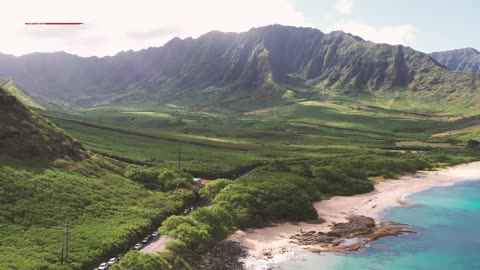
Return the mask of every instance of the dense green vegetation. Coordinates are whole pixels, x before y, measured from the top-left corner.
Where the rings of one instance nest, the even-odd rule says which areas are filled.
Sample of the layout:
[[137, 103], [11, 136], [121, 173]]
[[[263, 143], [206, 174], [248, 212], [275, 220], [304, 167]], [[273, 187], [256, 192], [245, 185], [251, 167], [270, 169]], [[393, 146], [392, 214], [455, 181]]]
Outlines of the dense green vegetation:
[[229, 185], [234, 183], [234, 182], [228, 179], [218, 179], [213, 182], [203, 187], [200, 191], [200, 195], [204, 197], [210, 199], [208, 200], [213, 201], [218, 194], [226, 187]]
[[226, 209], [219, 207], [214, 207], [213, 209], [201, 208], [192, 212], [190, 216], [172, 216], [167, 219], [160, 228], [161, 232], [174, 237], [172, 241], [167, 244], [167, 248], [174, 253], [171, 262], [175, 269], [190, 269], [199, 262], [204, 254], [218, 242], [226, 238], [229, 233], [233, 231], [232, 214]]
[[[180, 211], [185, 204], [191, 204], [196, 198], [195, 191], [190, 189], [192, 178], [187, 173], [172, 171], [160, 171], [155, 183], [142, 182], [143, 178], [136, 179], [135, 168], [129, 167], [125, 170], [126, 165], [121, 162], [92, 154], [68, 134], [18, 101], [16, 94], [0, 89], [0, 194], [0, 269], [84, 269], [92, 267], [98, 262], [128, 249], [132, 243], [155, 229], [165, 218]], [[67, 224], [70, 232], [69, 237], [68, 260], [61, 258], [66, 258], [66, 236], [65, 231]], [[167, 192], [173, 189], [172, 180], [179, 184], [175, 192]], [[123, 177], [124, 173], [135, 181]]]
[[[192, 203], [196, 196], [190, 191], [180, 189], [173, 193], [152, 192], [118, 174], [123, 170], [105, 160], [85, 160], [81, 163], [59, 160], [49, 169], [44, 170], [6, 166], [0, 167], [0, 255], [0, 269], [83, 269], [92, 267], [94, 263], [112, 256], [121, 251], [128, 249], [134, 242], [153, 230], [164, 219], [170, 215], [179, 211], [187, 203]], [[61, 265], [61, 250], [65, 243], [64, 223], [71, 223], [69, 262]]]
[[137, 166], [133, 165], [129, 165], [125, 170], [125, 177], [142, 184], [146, 188], [154, 190], [169, 191], [174, 190], [178, 188], [191, 189], [193, 184], [194, 184], [192, 176], [182, 171], [175, 171], [171, 169], [147, 168]]

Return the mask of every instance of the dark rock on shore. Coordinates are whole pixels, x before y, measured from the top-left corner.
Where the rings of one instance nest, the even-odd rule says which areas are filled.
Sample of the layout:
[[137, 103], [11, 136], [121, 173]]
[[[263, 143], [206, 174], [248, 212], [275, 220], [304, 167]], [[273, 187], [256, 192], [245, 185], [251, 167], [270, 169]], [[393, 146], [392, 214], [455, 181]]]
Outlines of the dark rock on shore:
[[239, 243], [234, 241], [229, 240], [225, 240], [216, 245], [212, 251], [208, 254], [203, 263], [203, 264], [198, 267], [198, 269], [205, 270], [245, 270], [244, 265], [239, 260], [247, 256], [249, 251], [243, 246]]

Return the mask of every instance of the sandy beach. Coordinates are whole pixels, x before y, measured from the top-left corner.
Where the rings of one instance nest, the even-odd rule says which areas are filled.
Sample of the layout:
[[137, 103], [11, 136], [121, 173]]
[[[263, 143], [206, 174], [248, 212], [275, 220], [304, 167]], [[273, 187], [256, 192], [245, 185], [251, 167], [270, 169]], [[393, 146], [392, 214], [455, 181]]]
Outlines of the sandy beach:
[[300, 246], [293, 242], [291, 236], [302, 231], [317, 231], [328, 232], [333, 223], [346, 222], [346, 217], [353, 215], [361, 215], [373, 218], [377, 223], [381, 221], [382, 213], [386, 208], [401, 206], [408, 206], [408, 202], [406, 196], [437, 186], [451, 185], [463, 181], [480, 177], [480, 162], [473, 162], [452, 167], [439, 171], [420, 172], [414, 175], [405, 176], [398, 179], [383, 181], [375, 185], [375, 190], [370, 193], [346, 197], [340, 196], [334, 197], [328, 200], [315, 203], [315, 207], [319, 216], [327, 221], [321, 224], [313, 224], [301, 223], [293, 224], [287, 223], [277, 224], [271, 227], [246, 231], [238, 231], [229, 238], [239, 242], [249, 249], [250, 256], [245, 260], [269, 259], [271, 255], [291, 252], [299, 249], [308, 248], [307, 246]]

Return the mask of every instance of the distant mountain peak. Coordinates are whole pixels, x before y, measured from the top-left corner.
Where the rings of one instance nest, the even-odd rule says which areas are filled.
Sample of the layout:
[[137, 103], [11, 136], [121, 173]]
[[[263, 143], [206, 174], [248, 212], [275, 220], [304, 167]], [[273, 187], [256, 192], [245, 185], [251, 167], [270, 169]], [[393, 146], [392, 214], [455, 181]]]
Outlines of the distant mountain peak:
[[463, 72], [467, 72], [480, 73], [480, 52], [473, 48], [463, 48], [459, 49], [451, 50], [440, 52], [434, 52], [429, 55], [439, 62], [444, 65], [449, 69], [454, 71]]
[[477, 50], [473, 48], [469, 47], [465, 48], [459, 50], [464, 50], [464, 51], [469, 53], [480, 54], [480, 52]]

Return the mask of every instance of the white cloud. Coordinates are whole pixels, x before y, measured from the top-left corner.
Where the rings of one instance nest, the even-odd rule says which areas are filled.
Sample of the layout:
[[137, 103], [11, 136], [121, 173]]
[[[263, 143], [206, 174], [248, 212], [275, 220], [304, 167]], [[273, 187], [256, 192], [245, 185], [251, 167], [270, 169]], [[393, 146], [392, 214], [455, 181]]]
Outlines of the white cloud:
[[352, 13], [353, 9], [353, 0], [337, 0], [336, 8], [340, 13], [344, 15], [348, 15]]
[[393, 26], [389, 26], [378, 28], [365, 24], [348, 21], [341, 21], [334, 24], [333, 29], [335, 30], [339, 30], [359, 36], [364, 39], [369, 40], [374, 42], [385, 43], [395, 45], [400, 44], [410, 46], [414, 46], [416, 38], [415, 33], [415, 27], [410, 24], [404, 24]]
[[[175, 36], [183, 38], [190, 36], [195, 37], [212, 30], [229, 31], [246, 31], [252, 27], [262, 26], [276, 23], [297, 26], [310, 26], [303, 14], [295, 9], [289, 0], [244, 0], [240, 1], [232, 0], [138, 0], [132, 1], [100, 0], [44, 0], [40, 1], [16, 0], [8, 3], [8, 12], [3, 12], [0, 21], [2, 26], [0, 52], [18, 55], [40, 51], [65, 51], [85, 56], [94, 55], [112, 55], [119, 51], [132, 49], [136, 50], [152, 46], [160, 46]], [[34, 22], [37, 21], [81, 21], [87, 24], [78, 26], [26, 26], [24, 22]]]

